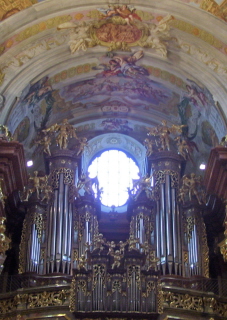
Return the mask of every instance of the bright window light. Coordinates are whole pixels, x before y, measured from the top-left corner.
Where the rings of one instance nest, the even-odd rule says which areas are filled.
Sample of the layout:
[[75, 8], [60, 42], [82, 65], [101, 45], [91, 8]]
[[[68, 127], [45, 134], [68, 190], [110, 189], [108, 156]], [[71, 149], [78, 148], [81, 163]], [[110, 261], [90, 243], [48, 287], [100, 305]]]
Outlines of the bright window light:
[[110, 207], [113, 205], [116, 207], [121, 206], [125, 204], [128, 198], [128, 188], [132, 188], [132, 179], [139, 179], [139, 169], [135, 162], [130, 158], [123, 152], [118, 150], [109, 150], [103, 152], [100, 156], [95, 158], [91, 164], [88, 169], [89, 175], [91, 178], [98, 177], [99, 184], [99, 188], [103, 188], [103, 192], [101, 196], [101, 201], [103, 205]]
[[206, 166], [204, 163], [201, 163], [199, 168], [202, 170], [205, 170]]
[[28, 161], [27, 162], [27, 167], [29, 167], [33, 166], [33, 162], [34, 161], [30, 160]]

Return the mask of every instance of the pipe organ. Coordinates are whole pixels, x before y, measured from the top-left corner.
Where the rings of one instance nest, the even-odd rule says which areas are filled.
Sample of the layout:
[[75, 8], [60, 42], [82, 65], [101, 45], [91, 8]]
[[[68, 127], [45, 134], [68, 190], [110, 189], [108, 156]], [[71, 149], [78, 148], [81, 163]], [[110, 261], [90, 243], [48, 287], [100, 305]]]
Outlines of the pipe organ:
[[[80, 160], [71, 150], [58, 150], [48, 157], [49, 165], [49, 175], [29, 177], [34, 183], [25, 197], [24, 205], [28, 208], [24, 222], [20, 252], [20, 273], [36, 273], [40, 275], [59, 274], [72, 276], [71, 312], [90, 312], [94, 311], [111, 312], [155, 312], [158, 307], [158, 293], [159, 277], [177, 276], [181, 278], [188, 278], [194, 276], [208, 277], [208, 252], [206, 240], [206, 233], [201, 212], [202, 205], [198, 202], [201, 190], [190, 189], [192, 183], [189, 177], [184, 176], [184, 184], [181, 183], [182, 166], [184, 159], [179, 155], [170, 151], [161, 151], [150, 156], [152, 172], [134, 182], [128, 202], [127, 217], [130, 228], [128, 239], [119, 241], [112, 239], [105, 239], [99, 227], [100, 213], [100, 200], [92, 190], [92, 181], [87, 174], [83, 174], [81, 180], [78, 170]], [[36, 192], [39, 184], [40, 191]]]

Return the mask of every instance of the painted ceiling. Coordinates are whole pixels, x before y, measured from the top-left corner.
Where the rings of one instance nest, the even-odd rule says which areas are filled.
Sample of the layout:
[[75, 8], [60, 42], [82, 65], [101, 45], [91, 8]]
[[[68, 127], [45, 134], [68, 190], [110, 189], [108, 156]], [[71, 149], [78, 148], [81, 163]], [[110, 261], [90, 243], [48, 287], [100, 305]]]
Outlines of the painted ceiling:
[[104, 133], [119, 133], [133, 138], [142, 143], [147, 136], [148, 128], [159, 125], [165, 119], [169, 126], [175, 124], [185, 126], [184, 134], [196, 145], [194, 152], [194, 166], [200, 160], [206, 160], [211, 148], [216, 145], [226, 133], [227, 95], [226, 89], [227, 75], [227, 28], [226, 24], [227, 10], [226, 2], [206, 0], [196, 1], [182, 0], [142, 1], [72, 1], [68, 0], [56, 1], [52, 0], [40, 1], [19, 0], [14, 2], [5, 0], [0, 7], [0, 27], [1, 31], [0, 56], [0, 102], [1, 124], [7, 125], [16, 139], [24, 144], [27, 159], [33, 157], [37, 152], [37, 138], [43, 130], [54, 124], [66, 119], [77, 128], [78, 136], [86, 136], [89, 140]]

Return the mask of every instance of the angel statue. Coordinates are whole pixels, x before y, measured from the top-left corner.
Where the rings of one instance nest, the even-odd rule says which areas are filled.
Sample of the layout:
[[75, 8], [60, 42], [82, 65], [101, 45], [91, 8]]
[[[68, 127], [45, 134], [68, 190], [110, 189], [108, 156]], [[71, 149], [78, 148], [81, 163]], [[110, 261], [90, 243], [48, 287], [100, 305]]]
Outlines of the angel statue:
[[89, 173], [87, 172], [86, 174], [82, 174], [80, 178], [78, 183], [77, 188], [78, 191], [82, 189], [88, 194], [94, 196], [95, 193], [93, 189], [93, 184], [97, 190], [99, 185], [97, 177], [93, 178], [91, 178], [89, 177]]
[[51, 136], [50, 136], [46, 134], [44, 134], [43, 138], [39, 139], [41, 140], [36, 141], [36, 144], [42, 145], [43, 147], [43, 152], [49, 155], [50, 157], [51, 155], [50, 147], [51, 143]]
[[83, 137], [79, 139], [79, 146], [78, 150], [76, 154], [77, 156], [83, 153], [86, 147], [88, 147], [88, 145], [87, 138], [85, 137]]
[[121, 250], [117, 250], [112, 254], [114, 261], [111, 267], [113, 270], [116, 266], [116, 268], [119, 268], [121, 263], [121, 258], [122, 260], [123, 256], [120, 251]]
[[73, 137], [77, 139], [78, 139], [76, 133], [75, 128], [71, 125], [69, 124], [67, 119], [64, 119], [62, 123], [63, 124], [56, 124], [47, 129], [43, 130], [42, 130], [45, 134], [48, 132], [58, 132], [58, 134], [56, 138], [56, 141], [60, 148], [61, 149], [66, 149], [68, 145], [68, 139]]
[[32, 187], [27, 190], [25, 199], [24, 200], [24, 201], [28, 201], [29, 196], [34, 192], [36, 193], [37, 197], [37, 199], [40, 199], [40, 194], [43, 189], [47, 183], [47, 180], [48, 176], [44, 176], [42, 177], [38, 176], [38, 171], [34, 171], [34, 177], [29, 176], [29, 181], [32, 181]]
[[152, 189], [151, 182], [152, 176], [148, 177], [150, 176], [147, 175], [143, 177], [142, 178], [141, 174], [139, 179], [133, 179], [133, 190], [132, 190], [134, 194], [134, 200], [137, 200], [140, 195], [144, 190], [148, 199], [151, 199], [152, 195]]
[[148, 135], [151, 135], [159, 137], [159, 142], [161, 146], [161, 149], [159, 150], [170, 150], [170, 137], [169, 137], [171, 133], [175, 134], [178, 133], [182, 133], [182, 128], [186, 125], [172, 125], [170, 128], [167, 124], [167, 122], [166, 120], [162, 120], [161, 122], [162, 124], [157, 126], [157, 127], [149, 129], [150, 128], [146, 128], [149, 130]]
[[166, 57], [167, 55], [167, 47], [165, 42], [163, 41], [169, 40], [169, 33], [170, 27], [169, 25], [170, 21], [174, 19], [172, 15], [168, 15], [161, 20], [160, 20], [158, 24], [156, 25], [152, 23], [147, 25], [148, 31], [149, 29], [149, 34], [146, 40], [140, 43], [141, 46], [155, 49], [157, 53], [159, 53], [162, 57]]
[[147, 150], [146, 152], [146, 156], [149, 157], [153, 152], [153, 145], [156, 143], [154, 142], [153, 141], [148, 139], [147, 137], [144, 141], [144, 144]]
[[72, 54], [80, 50], [86, 51], [89, 47], [92, 47], [96, 45], [96, 42], [92, 39], [91, 39], [89, 34], [90, 24], [83, 22], [79, 24], [76, 24], [71, 22], [67, 22], [58, 26], [57, 30], [66, 29], [70, 29], [70, 37], [69, 46]]

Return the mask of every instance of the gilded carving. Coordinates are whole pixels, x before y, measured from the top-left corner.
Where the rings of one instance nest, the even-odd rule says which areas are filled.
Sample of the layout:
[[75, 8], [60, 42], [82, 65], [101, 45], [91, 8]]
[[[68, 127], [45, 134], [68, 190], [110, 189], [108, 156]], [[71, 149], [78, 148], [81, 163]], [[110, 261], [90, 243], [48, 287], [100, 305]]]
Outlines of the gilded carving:
[[182, 178], [182, 185], [180, 189], [179, 188], [179, 193], [178, 197], [179, 201], [183, 203], [183, 204], [187, 201], [192, 201], [193, 197], [197, 199], [197, 200], [200, 205], [206, 202], [206, 194], [204, 189], [202, 177], [201, 176], [197, 176], [193, 173], [189, 174], [191, 175], [184, 175]]
[[29, 198], [32, 193], [35, 193], [38, 200], [39, 198], [40, 200], [40, 195], [43, 189], [44, 190], [46, 188], [48, 179], [48, 176], [41, 176], [43, 177], [38, 176], [38, 171], [34, 171], [34, 175], [32, 178], [30, 175], [29, 180], [30, 182], [31, 180], [31, 184], [30, 185], [25, 192], [25, 199], [24, 197], [23, 201], [28, 201]]
[[74, 180], [74, 171], [70, 169], [66, 168], [61, 168], [53, 170], [51, 177], [51, 182], [53, 189], [57, 189], [59, 186], [60, 174], [63, 174], [64, 176], [64, 184], [71, 185], [73, 184]]
[[43, 232], [44, 226], [43, 219], [43, 215], [36, 212], [34, 212], [32, 216], [32, 224], [33, 222], [36, 226], [36, 228], [38, 236], [39, 242], [41, 242], [42, 230]]
[[87, 291], [87, 281], [85, 280], [81, 280], [83, 279], [77, 281], [77, 291], [79, 291], [83, 292], [83, 293], [86, 297]]
[[227, 21], [226, 17], [227, 9], [227, 2], [226, 0], [219, 2], [217, 2], [213, 0], [203, 0], [201, 4], [200, 3], [200, 8], [201, 8], [206, 11], [211, 13], [212, 14], [225, 21]]
[[0, 300], [0, 315], [2, 314], [6, 314], [15, 310], [16, 310], [17, 304], [17, 302], [15, 298], [14, 297], [12, 298], [7, 299], [3, 300]]
[[141, 285], [140, 270], [140, 266], [136, 265], [131, 265], [128, 267], [128, 271], [127, 282], [128, 287], [135, 285], [133, 282], [133, 278], [134, 276], [138, 289], [141, 289]]
[[146, 297], [148, 298], [151, 292], [156, 292], [156, 283], [153, 281], [148, 281], [146, 285]]
[[171, 181], [171, 188], [178, 188], [179, 180], [178, 173], [172, 170], [167, 169], [165, 170], [159, 170], [154, 172], [155, 182], [155, 184], [158, 188], [160, 185], [161, 184], [166, 183], [166, 175], [170, 175]]
[[69, 293], [64, 290], [60, 290], [62, 291], [45, 291], [37, 293], [33, 293], [28, 295], [27, 304], [28, 302], [28, 309], [32, 308], [43, 307], [54, 306], [58, 306], [63, 305], [63, 304], [66, 299], [68, 294]]
[[209, 278], [209, 250], [208, 246], [207, 241], [206, 227], [204, 222], [201, 223], [202, 239], [202, 260], [204, 276], [208, 278]]
[[23, 273], [25, 272], [26, 256], [26, 245], [27, 241], [26, 237], [27, 233], [27, 219], [25, 218], [23, 223], [23, 227], [22, 232], [20, 245], [19, 260], [19, 274]]
[[5, 232], [6, 228], [4, 223], [5, 223], [6, 218], [2, 217], [0, 217], [0, 255], [4, 255], [6, 251], [7, 250], [9, 249], [9, 245], [11, 241], [5, 234]]
[[16, 13], [24, 9], [29, 7], [38, 2], [37, 0], [13, 0], [15, 1], [9, 0], [4, 0], [0, 1], [0, 20], [3, 20]]
[[94, 290], [97, 284], [99, 279], [100, 279], [103, 287], [107, 286], [105, 285], [106, 279], [106, 266], [103, 264], [96, 264], [94, 265], [93, 266], [93, 277], [92, 290]]
[[189, 242], [192, 236], [192, 232], [194, 229], [195, 222], [195, 218], [191, 216], [189, 217], [187, 217], [187, 237]]
[[76, 309], [76, 280], [74, 276], [71, 283], [70, 293], [69, 304], [69, 308], [71, 312], [74, 312]]
[[157, 289], [157, 310], [159, 314], [162, 314], [163, 312], [164, 297], [164, 293], [162, 289], [162, 285], [160, 281], [161, 280], [158, 280]]
[[132, 189], [128, 188], [128, 191], [130, 198], [136, 201], [142, 192], [146, 192], [145, 193], [148, 199], [152, 199], [153, 197], [153, 189], [151, 185], [151, 182], [152, 176], [149, 177], [148, 175], [144, 176], [140, 176], [140, 178], [138, 179], [133, 179], [133, 187]]
[[225, 262], [227, 262], [227, 238], [225, 238], [225, 239], [217, 245], [220, 247], [220, 251], [222, 255]]
[[122, 292], [121, 285], [121, 281], [119, 280], [113, 280], [112, 283], [112, 293], [117, 292], [121, 293]]
[[170, 307], [174, 308], [178, 308], [186, 310], [193, 310], [198, 312], [202, 312], [203, 310], [203, 298], [198, 296], [194, 296], [187, 294], [176, 293], [170, 292], [164, 292], [164, 300], [165, 298], [167, 302], [168, 301]]

